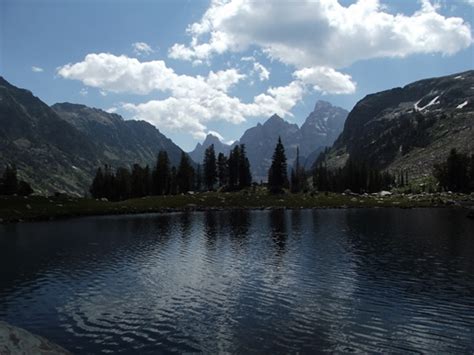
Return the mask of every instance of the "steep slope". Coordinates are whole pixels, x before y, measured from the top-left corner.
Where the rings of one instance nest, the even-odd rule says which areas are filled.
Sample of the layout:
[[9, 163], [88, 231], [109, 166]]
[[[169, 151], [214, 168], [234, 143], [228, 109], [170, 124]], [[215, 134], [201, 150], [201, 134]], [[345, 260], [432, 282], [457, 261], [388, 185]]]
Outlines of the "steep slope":
[[177, 164], [182, 150], [157, 130], [154, 126], [142, 121], [125, 121], [119, 116], [81, 105], [67, 104], [56, 104], [51, 108], [27, 90], [20, 89], [10, 84], [4, 79], [0, 77], [0, 170], [8, 163], [16, 163], [21, 178], [29, 182], [37, 193], [63, 192], [81, 195], [87, 191], [97, 167], [105, 163], [112, 166], [127, 165], [135, 162], [153, 164], [159, 150], [163, 149], [167, 151], [173, 164]]
[[0, 164], [1, 170], [7, 163], [16, 163], [20, 177], [31, 183], [34, 189], [39, 192], [63, 191], [80, 192], [90, 181], [90, 177], [98, 158], [95, 152], [94, 146], [84, 135], [62, 119], [49, 107], [27, 90], [17, 88], [0, 77]]
[[474, 152], [474, 70], [442, 77], [422, 80], [405, 86], [369, 95], [357, 103], [347, 118], [343, 132], [334, 145], [329, 154], [328, 163], [330, 167], [342, 166], [349, 156], [359, 160], [365, 160], [373, 166], [383, 169], [405, 169], [411, 172], [411, 176], [421, 176], [430, 174], [434, 164], [445, 159], [452, 147], [464, 152]]
[[227, 156], [231, 147], [230, 145], [227, 145], [221, 142], [217, 136], [211, 134], [208, 134], [202, 144], [200, 143], [197, 144], [194, 150], [188, 153], [191, 158], [192, 158], [195, 163], [201, 164], [203, 160], [204, 156], [205, 150], [213, 144], [216, 155], [216, 157], [219, 153], [223, 153]]
[[181, 154], [181, 149], [152, 125], [144, 121], [124, 120], [120, 115], [108, 113], [102, 110], [81, 105], [68, 103], [59, 103], [52, 106], [52, 108], [58, 115], [85, 135], [91, 141], [95, 144], [97, 153], [103, 161], [114, 166], [119, 165], [130, 165], [134, 163], [147, 164], [153, 164], [156, 158], [157, 152], [161, 150], [167, 151], [172, 164], [178, 165]]
[[342, 131], [349, 111], [333, 105], [326, 101], [320, 100], [316, 103], [314, 110], [309, 115], [301, 127], [301, 136], [300, 151], [304, 156], [308, 156], [318, 148], [321, 147], [331, 146]]

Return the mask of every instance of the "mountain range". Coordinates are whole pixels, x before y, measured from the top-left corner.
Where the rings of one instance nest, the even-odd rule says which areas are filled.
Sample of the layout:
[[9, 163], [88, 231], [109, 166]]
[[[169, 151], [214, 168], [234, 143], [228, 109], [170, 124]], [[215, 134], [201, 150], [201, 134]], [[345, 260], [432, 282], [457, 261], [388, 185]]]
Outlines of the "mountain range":
[[[289, 167], [294, 163], [298, 146], [300, 153], [300, 162], [309, 168], [326, 146], [332, 146], [324, 155], [328, 168], [342, 167], [348, 159], [362, 160], [379, 169], [408, 171], [413, 178], [430, 175], [434, 164], [444, 160], [452, 147], [464, 153], [474, 153], [474, 70], [466, 72], [418, 81], [405, 86], [368, 95], [358, 102], [350, 112], [319, 100], [301, 127], [274, 115], [265, 122], [249, 129], [231, 146], [223, 144], [217, 137], [210, 135], [189, 154], [195, 162], [201, 163], [204, 150], [213, 143], [217, 153], [225, 153], [237, 144], [245, 144], [252, 171], [254, 181], [266, 180], [276, 141], [280, 135], [285, 147]], [[178, 165], [182, 150], [155, 127], [144, 121], [124, 120], [121, 116], [98, 109], [70, 103], [59, 103], [50, 107], [27, 90], [15, 87], [0, 76], [0, 166], [15, 162], [21, 179], [29, 182], [37, 193], [46, 194], [57, 192], [82, 195], [86, 193], [97, 167], [106, 164], [113, 167], [130, 165], [134, 163], [153, 165], [159, 150], [166, 150], [173, 165]]]
[[286, 121], [277, 115], [273, 115], [263, 124], [258, 123], [255, 127], [246, 130], [240, 139], [231, 145], [224, 145], [216, 136], [208, 135], [203, 143], [198, 143], [195, 149], [188, 154], [197, 162], [202, 162], [205, 149], [214, 144], [215, 151], [226, 153], [237, 144], [245, 144], [247, 154], [250, 162], [252, 175], [255, 181], [266, 180], [275, 146], [279, 136], [284, 144], [289, 167], [293, 164], [296, 158], [296, 150], [299, 146], [300, 163], [309, 168], [322, 150], [327, 146], [331, 146], [342, 131], [348, 112], [342, 108], [334, 106], [328, 102], [319, 100], [300, 128], [297, 124]]

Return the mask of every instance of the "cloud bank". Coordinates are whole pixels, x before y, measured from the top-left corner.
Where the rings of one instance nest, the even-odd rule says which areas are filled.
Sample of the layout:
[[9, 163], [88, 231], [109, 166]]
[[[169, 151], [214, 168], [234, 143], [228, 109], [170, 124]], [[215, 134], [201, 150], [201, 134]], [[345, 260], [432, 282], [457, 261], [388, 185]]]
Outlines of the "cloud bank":
[[[189, 132], [196, 138], [203, 138], [208, 131], [208, 122], [225, 121], [236, 125], [251, 117], [269, 116], [274, 113], [284, 116], [290, 115], [293, 108], [310, 89], [327, 94], [354, 94], [356, 85], [351, 76], [343, 71], [355, 62], [375, 58], [402, 58], [416, 54], [430, 54], [453, 55], [473, 43], [470, 25], [460, 18], [443, 16], [428, 0], [421, 0], [419, 9], [410, 15], [389, 13], [379, 0], [360, 0], [349, 6], [343, 6], [336, 0], [261, 1], [247, 0], [212, 0], [210, 6], [199, 21], [188, 26], [187, 31], [190, 38], [188, 44], [176, 43], [167, 51], [170, 58], [188, 61], [195, 65], [206, 63], [210, 65], [216, 55], [256, 52], [290, 67], [293, 77], [289, 83], [283, 86], [269, 87], [246, 103], [232, 94], [232, 89], [251, 77], [256, 77], [262, 82], [270, 80], [270, 71], [253, 56], [243, 57], [239, 60], [250, 63], [244, 67], [246, 72], [233, 68], [216, 71], [211, 70], [205, 75], [194, 76], [178, 74], [162, 60], [143, 61], [123, 55], [104, 53], [90, 53], [82, 61], [61, 66], [56, 73], [63, 78], [81, 81], [85, 86], [98, 88], [103, 96], [109, 92], [145, 95], [157, 92], [167, 95], [165, 99], [150, 100], [140, 103], [121, 104], [133, 117], [146, 120], [164, 130]], [[145, 42], [135, 42], [132, 46], [136, 56], [150, 55], [154, 50]]]
[[436, 8], [427, 0], [422, 0], [420, 9], [411, 15], [391, 14], [385, 11], [385, 7], [377, 0], [360, 0], [347, 7], [341, 6], [337, 0], [300, 0], [296, 2], [272, 0], [264, 1], [240, 0], [213, 0], [201, 20], [188, 26], [187, 31], [191, 38], [189, 44], [176, 43], [169, 49], [169, 57], [183, 60], [207, 62], [214, 56], [228, 52], [242, 52], [253, 47], [259, 48], [270, 58], [294, 67], [301, 72], [294, 76], [311, 76], [310, 83], [324, 91], [335, 93], [352, 93], [356, 86], [347, 84], [348, 77], [341, 73], [337, 74], [336, 69], [345, 68], [358, 61], [373, 58], [402, 58], [410, 55], [434, 53], [445, 55], [451, 55], [471, 45], [472, 41], [470, 26], [463, 19], [456, 17], [446, 17], [438, 13]]
[[284, 116], [291, 115], [290, 110], [302, 99], [304, 92], [304, 85], [298, 81], [294, 81], [286, 86], [278, 87], [270, 87], [266, 92], [256, 96], [252, 102], [244, 103], [238, 98], [230, 95], [230, 90], [247, 76], [236, 69], [229, 69], [215, 72], [211, 70], [207, 76], [199, 76], [179, 75], [163, 61], [159, 60], [142, 62], [135, 58], [131, 58], [124, 55], [117, 56], [109, 53], [93, 53], [86, 56], [83, 61], [58, 68], [58, 75], [67, 79], [80, 80], [84, 85], [105, 91], [118, 93], [147, 94], [157, 91], [167, 93], [169, 97], [162, 100], [152, 100], [138, 104], [127, 103], [122, 106], [139, 119], [143, 119], [155, 125], [161, 129], [177, 131], [184, 130], [190, 132], [196, 139], [205, 137], [207, 130], [206, 122], [221, 120], [235, 124], [243, 122], [249, 117], [269, 116], [274, 113]]

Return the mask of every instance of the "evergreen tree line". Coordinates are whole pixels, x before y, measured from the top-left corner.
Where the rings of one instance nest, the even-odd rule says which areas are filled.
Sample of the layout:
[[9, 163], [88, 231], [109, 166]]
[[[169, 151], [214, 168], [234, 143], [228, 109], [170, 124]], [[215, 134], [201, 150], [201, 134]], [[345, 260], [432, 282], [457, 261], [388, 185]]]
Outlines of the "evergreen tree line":
[[124, 167], [120, 167], [114, 170], [109, 166], [99, 167], [90, 187], [90, 193], [95, 198], [106, 198], [110, 200], [122, 200], [153, 195], [173, 195], [194, 190], [197, 184], [196, 173], [187, 154], [183, 152], [178, 167], [172, 166], [166, 151], [160, 151], [158, 155], [156, 164], [151, 170], [149, 166], [142, 167], [138, 164], [134, 164], [131, 169]]
[[[387, 190], [397, 185], [397, 178], [388, 172], [384, 172], [371, 168], [365, 162], [359, 162], [349, 159], [343, 168], [335, 169], [328, 169], [325, 163], [321, 162], [315, 168], [313, 172], [313, 186], [320, 191], [343, 192], [348, 189], [356, 193], [369, 193], [378, 192], [382, 190]], [[399, 184], [405, 184], [406, 175], [401, 171], [398, 178]]]
[[[249, 161], [247, 157], [244, 145], [235, 146], [226, 157], [222, 152], [216, 157], [214, 146], [212, 145], [206, 149], [203, 164], [194, 168], [187, 154], [183, 152], [178, 167], [172, 166], [166, 151], [160, 151], [155, 165], [152, 169], [135, 164], [130, 168], [120, 167], [114, 170], [108, 165], [98, 169], [90, 187], [90, 193], [95, 198], [106, 198], [112, 200], [121, 200], [152, 195], [173, 195], [190, 191], [214, 190], [218, 188], [228, 191], [236, 191], [251, 186], [252, 180]], [[401, 187], [408, 185], [409, 179], [408, 172], [400, 171], [394, 175], [374, 169], [364, 162], [359, 162], [349, 159], [343, 168], [332, 170], [328, 169], [324, 159], [318, 159], [313, 169], [313, 187], [320, 191], [344, 192], [347, 188], [356, 193], [376, 192], [396, 186]], [[433, 173], [441, 188], [448, 191], [469, 193], [474, 191], [474, 154], [470, 155], [459, 153], [453, 148], [445, 162], [435, 165]], [[289, 180], [285, 149], [279, 137], [272, 159], [272, 163], [268, 173], [268, 190], [272, 193], [279, 193], [289, 188], [290, 192], [297, 193], [309, 190], [308, 174], [300, 164], [299, 149]], [[16, 165], [7, 165], [0, 179], [0, 195], [29, 195], [34, 192], [28, 183], [18, 179]]]
[[131, 168], [121, 167], [114, 169], [107, 165], [98, 169], [89, 190], [93, 198], [105, 198], [116, 201], [153, 195], [174, 195], [191, 191], [213, 190], [217, 187], [223, 187], [230, 191], [238, 190], [250, 186], [252, 181], [249, 162], [243, 144], [235, 147], [226, 158], [221, 152], [216, 159], [213, 145], [206, 150], [203, 165], [198, 165], [195, 170], [188, 155], [183, 152], [178, 167], [172, 166], [166, 151], [159, 151], [155, 166], [151, 169], [148, 165], [143, 167], [135, 163]]
[[217, 188], [220, 188], [227, 191], [236, 191], [251, 186], [252, 182], [252, 176], [250, 170], [250, 164], [246, 154], [245, 145], [241, 144], [234, 147], [229, 153], [228, 158], [222, 153], [219, 153], [216, 159], [214, 145], [209, 146], [205, 151], [203, 162], [204, 182], [204, 189], [211, 191]]
[[28, 196], [34, 192], [30, 185], [26, 182], [18, 179], [16, 165], [7, 165], [0, 179], [0, 195], [11, 195]]
[[[327, 149], [316, 162], [313, 172], [313, 187], [320, 191], [343, 192], [348, 189], [354, 192], [360, 193], [367, 192], [376, 192], [396, 186], [405, 186], [408, 182], [408, 173], [401, 171], [395, 176], [387, 172], [381, 172], [375, 169], [370, 168], [366, 163], [358, 163], [350, 159], [343, 168], [332, 170], [327, 168], [324, 157], [327, 153]], [[296, 160], [293, 168], [291, 169], [290, 180], [288, 178], [285, 149], [279, 137], [272, 159], [272, 163], [268, 173], [268, 188], [271, 193], [280, 193], [289, 188], [291, 193], [305, 192], [309, 190], [308, 178], [308, 174], [300, 164], [299, 157], [299, 149], [297, 148]]]
[[474, 154], [469, 155], [462, 153], [458, 153], [456, 149], [452, 149], [445, 162], [435, 165], [434, 168], [433, 174], [438, 181], [441, 189], [447, 191], [468, 193], [469, 192], [474, 192]]

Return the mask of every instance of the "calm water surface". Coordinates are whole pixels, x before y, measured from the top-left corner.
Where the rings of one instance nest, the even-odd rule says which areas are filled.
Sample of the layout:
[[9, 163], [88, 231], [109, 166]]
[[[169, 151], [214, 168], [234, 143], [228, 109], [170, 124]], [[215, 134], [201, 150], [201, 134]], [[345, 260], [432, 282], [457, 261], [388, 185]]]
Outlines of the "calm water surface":
[[0, 318], [46, 337], [76, 353], [168, 353], [172, 352], [291, 353], [339, 352], [472, 354], [474, 350], [474, 221], [465, 217], [465, 212], [454, 210], [432, 210], [372, 209], [365, 210], [239, 211], [100, 217], [50, 222], [0, 226]]

